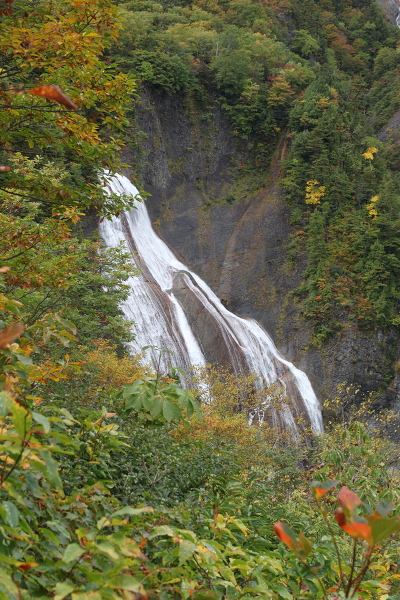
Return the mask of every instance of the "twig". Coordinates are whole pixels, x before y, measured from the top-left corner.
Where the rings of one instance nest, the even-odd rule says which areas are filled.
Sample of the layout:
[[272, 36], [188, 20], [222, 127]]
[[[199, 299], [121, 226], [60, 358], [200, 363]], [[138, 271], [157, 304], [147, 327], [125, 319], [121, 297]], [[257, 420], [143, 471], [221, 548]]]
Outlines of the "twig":
[[364, 564], [359, 573], [359, 574], [354, 583], [354, 588], [352, 594], [349, 598], [353, 598], [356, 593], [369, 566], [372, 557], [372, 553], [375, 546], [373, 545], [369, 547]]
[[0, 105], [0, 108], [7, 109], [32, 110], [36, 110], [42, 112], [64, 113], [77, 112], [76, 109], [60, 110], [59, 110], [37, 106], [12, 105]]
[[343, 587], [343, 591], [345, 592], [344, 578], [344, 574], [341, 561], [340, 552], [337, 543], [336, 538], [331, 525], [329, 521], [326, 516], [325, 510], [322, 508], [318, 499], [316, 499], [317, 506], [327, 526], [333, 542], [338, 560], [339, 572], [340, 576], [339, 585]]
[[352, 561], [350, 574], [346, 591], [346, 596], [347, 598], [350, 591], [353, 580], [354, 571], [355, 567], [356, 555], [357, 543], [357, 539], [355, 538], [354, 540], [352, 557]]

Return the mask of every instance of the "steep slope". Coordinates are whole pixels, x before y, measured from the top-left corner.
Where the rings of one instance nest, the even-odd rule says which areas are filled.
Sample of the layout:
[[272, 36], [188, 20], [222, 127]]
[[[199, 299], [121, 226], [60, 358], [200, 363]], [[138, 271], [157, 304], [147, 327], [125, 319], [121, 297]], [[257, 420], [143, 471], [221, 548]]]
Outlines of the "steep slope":
[[[240, 176], [240, 165], [246, 156], [247, 146], [238, 147], [230, 131], [229, 123], [219, 107], [213, 109], [212, 116], [205, 125], [201, 114], [188, 113], [183, 96], [163, 96], [146, 89], [137, 116], [139, 126], [146, 134], [142, 177], [145, 190], [151, 194], [148, 206], [154, 227], [178, 256], [207, 282], [230, 310], [238, 314], [256, 318], [272, 336], [282, 354], [307, 373], [320, 400], [333, 397], [339, 384], [346, 383], [365, 392], [389, 387], [399, 349], [399, 335], [394, 329], [383, 332], [362, 332], [350, 324], [341, 335], [327, 341], [322, 348], [310, 347], [311, 327], [299, 317], [299, 308], [291, 293], [302, 282], [302, 272], [308, 263], [306, 254], [301, 255], [293, 267], [289, 260], [291, 235], [294, 231], [290, 224], [290, 208], [284, 197], [284, 191], [280, 184], [282, 165], [289, 142], [286, 134], [282, 134], [263, 187], [254, 194], [248, 192], [249, 180]], [[393, 404], [395, 400], [395, 391], [389, 388], [381, 395], [382, 402]]]
[[[259, 5], [251, 0], [197, 0], [190, 6], [180, 0], [158, 5], [146, 0], [133, 0], [120, 6], [127, 23], [121, 41], [112, 54], [118, 67], [135, 73], [142, 81], [141, 99], [136, 108], [134, 144], [126, 156], [152, 199], [148, 204], [154, 226], [183, 261], [210, 285], [229, 309], [241, 315], [255, 317], [270, 332], [283, 354], [307, 372], [320, 398], [335, 396], [337, 384], [345, 383], [363, 391], [380, 390], [382, 402], [392, 404], [396, 393], [393, 384], [399, 352], [398, 284], [400, 277], [400, 194], [398, 145], [393, 136], [399, 104], [398, 28], [389, 26], [374, 0], [293, 0], [290, 6], [282, 0]], [[395, 0], [381, 3], [394, 24], [397, 17]]]

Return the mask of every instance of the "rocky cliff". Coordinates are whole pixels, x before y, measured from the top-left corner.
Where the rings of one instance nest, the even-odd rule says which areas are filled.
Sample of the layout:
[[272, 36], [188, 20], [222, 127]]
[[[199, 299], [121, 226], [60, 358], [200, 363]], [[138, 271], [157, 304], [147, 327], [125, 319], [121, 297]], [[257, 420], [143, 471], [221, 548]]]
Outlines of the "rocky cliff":
[[397, 18], [400, 12], [399, 4], [399, 0], [377, 0], [387, 18], [393, 23], [396, 23]]
[[381, 389], [381, 402], [387, 405], [399, 401], [400, 384], [395, 378], [395, 365], [399, 358], [399, 336], [395, 330], [364, 333], [349, 323], [341, 335], [330, 340], [321, 349], [310, 346], [310, 324], [303, 321], [291, 293], [300, 283], [307, 260], [307, 256], [297, 256], [294, 262], [289, 262], [290, 224], [290, 209], [286, 202], [279, 181], [289, 139], [285, 133], [276, 148], [270, 169], [256, 187], [250, 176], [241, 175], [241, 166], [247, 155], [246, 145], [238, 142], [231, 134], [229, 125], [217, 101], [204, 112], [196, 110], [177, 94], [168, 96], [144, 90], [137, 113], [138, 126], [145, 134], [142, 162], [142, 184], [151, 197], [147, 203], [154, 226], [159, 234], [186, 264], [208, 283], [230, 310], [240, 315], [254, 317], [263, 325], [273, 338], [282, 354], [307, 373], [320, 400], [333, 397], [339, 384], [345, 383], [365, 392]]

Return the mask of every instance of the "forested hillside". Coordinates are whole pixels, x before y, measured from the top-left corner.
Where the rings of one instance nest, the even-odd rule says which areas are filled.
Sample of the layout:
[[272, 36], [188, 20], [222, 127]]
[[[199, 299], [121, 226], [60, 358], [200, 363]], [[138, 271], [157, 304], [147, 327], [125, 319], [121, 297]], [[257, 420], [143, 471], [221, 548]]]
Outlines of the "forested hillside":
[[[400, 190], [398, 133], [392, 117], [400, 110], [399, 30], [384, 20], [378, 4], [371, 0], [267, 1], [130, 2], [113, 4], [110, 0], [5, 0], [0, 7], [0, 249], [0, 600], [55, 599], [82, 600], [159, 598], [165, 600], [352, 598], [394, 600], [400, 597], [398, 534], [400, 530], [397, 413], [378, 409], [374, 395], [355, 406], [345, 383], [325, 408], [326, 433], [315, 437], [301, 421], [296, 432], [285, 432], [268, 421], [250, 425], [248, 416], [258, 400], [254, 374], [239, 377], [216, 365], [193, 371], [189, 390], [181, 386], [182, 373], [172, 368], [167, 374], [126, 351], [134, 329], [125, 318], [120, 304], [127, 296], [127, 279], [137, 273], [125, 248], [105, 249], [92, 224], [133, 206], [134, 199], [105, 193], [103, 178], [122, 169], [120, 155], [125, 144], [141, 144], [135, 117], [138, 98], [146, 87], [157, 95], [180, 95], [189, 111], [207, 122], [213, 105], [221, 106], [244, 157], [237, 170], [249, 194], [264, 186], [279, 144], [287, 149], [280, 177], [290, 208], [293, 228], [292, 265], [306, 252], [308, 262], [301, 284], [294, 292], [317, 346], [355, 320], [367, 332], [392, 332], [398, 327]], [[279, 389], [267, 389], [269, 401], [284, 409]], [[231, 195], [218, 200], [228, 206], [241, 200]]]

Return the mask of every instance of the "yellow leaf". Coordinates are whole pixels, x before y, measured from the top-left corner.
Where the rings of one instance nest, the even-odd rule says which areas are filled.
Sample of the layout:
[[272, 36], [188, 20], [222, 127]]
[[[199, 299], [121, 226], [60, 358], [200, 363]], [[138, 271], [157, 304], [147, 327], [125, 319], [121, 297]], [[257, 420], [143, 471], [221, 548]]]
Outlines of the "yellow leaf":
[[325, 186], [319, 186], [320, 181], [314, 180], [309, 180], [306, 184], [306, 198], [305, 200], [306, 204], [316, 205], [320, 203], [320, 199], [325, 195]]
[[362, 154], [366, 159], [373, 160], [374, 158], [374, 154], [378, 152], [378, 149], [374, 147], [370, 147]]

